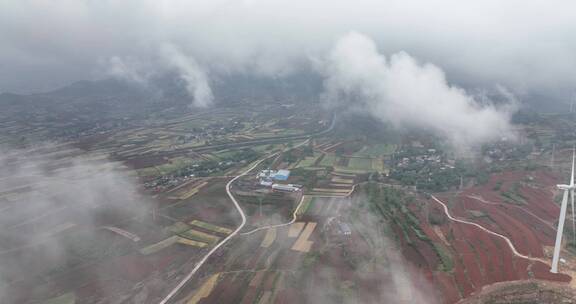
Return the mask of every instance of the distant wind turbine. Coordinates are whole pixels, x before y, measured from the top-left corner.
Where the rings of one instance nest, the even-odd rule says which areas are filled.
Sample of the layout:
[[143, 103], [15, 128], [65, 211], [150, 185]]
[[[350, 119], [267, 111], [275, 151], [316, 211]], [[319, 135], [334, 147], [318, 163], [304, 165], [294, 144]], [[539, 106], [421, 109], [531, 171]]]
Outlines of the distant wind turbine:
[[[563, 229], [565, 220], [567, 206], [568, 196], [569, 194], [571, 198], [572, 218], [572, 223], [573, 229], [575, 229], [574, 214], [574, 189], [576, 188], [574, 182], [574, 171], [575, 165], [576, 149], [573, 149], [573, 153], [572, 162], [570, 184], [561, 184], [557, 185], [558, 189], [562, 190], [564, 191], [562, 200], [559, 220], [556, 237], [553, 258], [552, 262], [552, 266], [550, 272], [554, 273], [558, 273], [558, 265], [561, 246]], [[572, 232], [576, 234], [576, 230]]]

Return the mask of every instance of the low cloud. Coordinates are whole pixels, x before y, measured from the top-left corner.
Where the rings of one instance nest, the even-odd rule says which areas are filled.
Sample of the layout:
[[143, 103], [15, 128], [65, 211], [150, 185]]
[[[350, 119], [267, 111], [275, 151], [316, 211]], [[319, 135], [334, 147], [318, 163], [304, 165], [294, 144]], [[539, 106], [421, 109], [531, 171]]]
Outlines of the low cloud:
[[442, 69], [430, 63], [421, 63], [405, 52], [395, 53], [388, 58], [379, 52], [375, 43], [368, 37], [360, 33], [352, 32], [339, 39], [323, 65], [324, 83], [325, 92], [323, 98], [324, 102], [333, 107], [343, 110], [360, 110], [398, 128], [416, 128], [428, 130], [445, 139], [458, 151], [463, 151], [489, 141], [505, 136], [512, 136], [510, 118], [515, 108], [515, 103], [508, 92], [502, 96], [510, 102], [498, 106], [491, 103], [481, 104], [462, 88], [449, 84]]
[[153, 91], [156, 89], [153, 82], [154, 79], [160, 78], [168, 74], [173, 74], [185, 83], [184, 87], [190, 99], [190, 106], [193, 107], [205, 108], [211, 106], [214, 101], [214, 97], [207, 72], [198, 63], [193, 56], [184, 52], [179, 48], [172, 44], [163, 44], [156, 53], [145, 61], [141, 59], [130, 57], [122, 57], [114, 56], [101, 62], [101, 74], [142, 86]]
[[[53, 280], [64, 269], [70, 269], [77, 264], [97, 261], [102, 256], [118, 248], [132, 244], [132, 240], [125, 240], [121, 237], [114, 238], [109, 231], [102, 231], [105, 226], [116, 226], [135, 233], [135, 226], [141, 227], [140, 220], [144, 220], [151, 206], [149, 201], [139, 193], [134, 179], [118, 169], [115, 164], [99, 160], [90, 160], [78, 150], [44, 146], [36, 150], [12, 150], [0, 149], [0, 200], [2, 204], [0, 215], [0, 300], [10, 303], [21, 297], [39, 297], [44, 300], [51, 296], [44, 293], [36, 294], [43, 286], [25, 292], [19, 287], [22, 282], [29, 282], [38, 276], [45, 276]], [[74, 272], [77, 277], [92, 277], [97, 278], [95, 283], [104, 285], [105, 278], [99, 281], [101, 272], [91, 267], [80, 267]], [[105, 296], [114, 299], [118, 294], [110, 294], [105, 290]], [[59, 292], [55, 289], [48, 292]]]
[[[307, 278], [310, 282], [304, 291], [305, 297], [305, 303], [317, 303], [321, 304], [336, 303], [350, 304], [359, 302], [376, 303], [394, 303], [435, 304], [440, 303], [438, 293], [431, 282], [425, 278], [422, 271], [403, 258], [400, 243], [396, 241], [386, 232], [392, 230], [385, 227], [392, 225], [386, 219], [371, 212], [369, 205], [369, 197], [362, 193], [357, 193], [351, 198], [337, 199], [317, 198], [316, 203], [324, 204], [348, 206], [357, 210], [348, 210], [344, 207], [333, 207], [339, 211], [334, 213], [335, 217], [328, 218], [320, 229], [324, 234], [325, 244], [322, 250], [322, 257], [314, 264], [312, 279]], [[331, 221], [339, 221], [348, 222], [356, 236], [346, 242], [341, 243], [330, 236], [330, 231], [326, 229], [326, 223]], [[352, 221], [349, 214], [356, 212], [361, 220]]]
[[151, 75], [149, 68], [145, 66], [139, 61], [135, 59], [131, 58], [123, 58], [116, 56], [114, 56], [101, 63], [105, 70], [102, 73], [110, 76], [114, 78], [121, 79], [129, 82], [134, 83], [145, 85], [147, 84]]
[[212, 105], [214, 97], [208, 81], [208, 77], [206, 73], [192, 56], [188, 56], [181, 52], [178, 48], [173, 45], [167, 44], [162, 49], [163, 58], [168, 64], [170, 66], [176, 69], [178, 74], [186, 83], [186, 89], [192, 100], [192, 106], [204, 108]]

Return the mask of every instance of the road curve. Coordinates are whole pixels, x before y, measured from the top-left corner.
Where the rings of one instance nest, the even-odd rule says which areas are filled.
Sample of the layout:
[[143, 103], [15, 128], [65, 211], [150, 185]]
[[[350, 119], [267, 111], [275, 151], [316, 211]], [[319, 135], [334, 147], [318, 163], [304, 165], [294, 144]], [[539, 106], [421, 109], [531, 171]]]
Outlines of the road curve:
[[[510, 207], [519, 209], [540, 221], [544, 224], [548, 226], [550, 228], [555, 231], [558, 230], [554, 226], [545, 220], [531, 212], [531, 211], [525, 209], [519, 206], [509, 204], [508, 207]], [[481, 197], [482, 196], [472, 195], [467, 195], [467, 197], [475, 200], [480, 202], [484, 204], [499, 206], [503, 206], [505, 204], [488, 201]]]
[[[279, 154], [284, 151], [280, 151], [269, 155], [258, 161], [248, 169], [231, 179], [226, 185], [226, 192], [241, 216], [242, 220], [241, 224], [230, 234], [208, 252], [184, 278], [180, 281], [178, 285], [171, 290], [171, 292], [158, 304], [165, 304], [173, 298], [204, 264], [210, 257], [213, 254], [233, 237], [239, 234], [239, 231], [246, 225], [246, 216], [235, 197], [233, 195], [230, 190], [231, 185], [239, 178], [246, 175], [267, 159], [269, 159]], [[309, 142], [309, 140], [307, 140], [287, 150], [297, 148]]]
[[311, 195], [302, 195], [302, 196], [297, 206], [292, 215], [292, 219], [289, 222], [285, 223], [263, 226], [247, 232], [240, 233], [240, 235], [249, 235], [261, 230], [286, 226], [293, 224], [296, 221], [297, 217], [297, 213], [300, 208], [305, 196], [313, 197], [336, 198], [344, 198], [349, 196], [353, 193], [355, 189], [358, 184], [354, 184], [352, 188], [347, 194], [340, 196], [333, 196]]
[[449, 212], [447, 205], [433, 195], [430, 195], [432, 199], [443, 207], [445, 215], [451, 220], [460, 223], [474, 226], [482, 230], [487, 233], [495, 236], [505, 240], [509, 247], [512, 251], [515, 256], [523, 258], [529, 260], [533, 261], [542, 262], [548, 265], [548, 261], [544, 260], [545, 259], [536, 258], [524, 255], [518, 252], [512, 242], [509, 238], [505, 236], [492, 231], [476, 223], [463, 220], [453, 217]]
[[305, 195], [302, 195], [300, 200], [296, 208], [293, 213], [292, 220], [286, 223], [277, 224], [265, 226], [260, 227], [247, 232], [240, 233], [240, 235], [249, 235], [261, 230], [286, 226], [290, 225], [295, 222], [297, 217], [297, 213], [303, 201], [304, 201]]
[[276, 153], [262, 159], [256, 163], [248, 169], [239, 175], [230, 180], [226, 185], [226, 190], [227, 194], [234, 204], [241, 216], [242, 220], [241, 224], [230, 234], [208, 252], [185, 277], [180, 282], [176, 287], [171, 290], [171, 292], [158, 304], [165, 304], [173, 298], [180, 290], [194, 275], [203, 265], [210, 257], [215, 252], [232, 238], [237, 235], [239, 231], [243, 228], [246, 223], [246, 217], [237, 200], [232, 194], [230, 190], [231, 184], [241, 177], [246, 175], [264, 161], [277, 154]]

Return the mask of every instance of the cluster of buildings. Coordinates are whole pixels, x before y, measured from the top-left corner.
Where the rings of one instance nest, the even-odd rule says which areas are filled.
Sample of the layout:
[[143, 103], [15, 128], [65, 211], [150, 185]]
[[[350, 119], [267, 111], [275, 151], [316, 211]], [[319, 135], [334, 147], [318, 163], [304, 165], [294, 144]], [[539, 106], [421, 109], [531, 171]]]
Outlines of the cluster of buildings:
[[330, 240], [336, 242], [340, 242], [345, 241], [350, 238], [352, 234], [352, 230], [350, 225], [339, 218], [329, 218], [326, 223], [325, 227], [329, 233]]
[[493, 143], [485, 148], [484, 155], [484, 162], [490, 163], [498, 161], [502, 162], [503, 161], [519, 159], [523, 159], [529, 156], [533, 151], [532, 145], [524, 145], [511, 142], [503, 141]]
[[413, 155], [408, 157], [404, 157], [398, 160], [396, 164], [396, 168], [404, 168], [416, 166], [431, 165], [439, 166], [443, 169], [454, 169], [455, 161], [451, 159], [444, 160], [440, 153], [435, 149], [428, 149], [423, 151], [421, 155]]
[[150, 181], [145, 182], [143, 185], [145, 189], [150, 190], [154, 192], [161, 192], [165, 191], [170, 188], [181, 184], [193, 178], [194, 178], [194, 173], [190, 175], [177, 176], [175, 175], [165, 175]]
[[257, 177], [259, 180], [260, 185], [267, 187], [271, 187], [273, 189], [271, 190], [293, 192], [300, 191], [302, 187], [301, 185], [291, 184], [286, 184], [276, 183], [279, 181], [287, 181], [290, 175], [290, 170], [277, 170], [265, 169], [267, 170], [262, 170], [258, 173]]
[[351, 231], [350, 226], [346, 223], [342, 222], [338, 222], [337, 225], [336, 233], [339, 235], [344, 236], [349, 236], [351, 235]]
[[221, 139], [222, 136], [226, 136], [230, 134], [238, 131], [243, 128], [243, 124], [238, 121], [234, 121], [226, 124], [220, 123], [214, 123], [206, 126], [193, 128], [191, 133], [187, 135], [181, 135], [175, 138], [175, 144], [184, 145], [184, 144], [193, 143], [203, 142], [203, 143], [215, 141]]

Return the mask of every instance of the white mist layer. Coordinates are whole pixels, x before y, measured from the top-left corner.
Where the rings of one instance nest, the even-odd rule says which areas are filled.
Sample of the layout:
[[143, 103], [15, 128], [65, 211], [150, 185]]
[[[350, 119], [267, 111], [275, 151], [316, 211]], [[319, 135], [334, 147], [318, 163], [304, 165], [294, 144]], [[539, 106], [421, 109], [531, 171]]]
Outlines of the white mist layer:
[[434, 64], [422, 64], [405, 52], [393, 54], [389, 59], [379, 53], [375, 44], [369, 37], [353, 32], [339, 39], [329, 55], [322, 70], [326, 77], [324, 84], [325, 88], [324, 99], [333, 106], [348, 109], [358, 109], [398, 128], [417, 128], [431, 131], [450, 142], [454, 148], [461, 151], [504, 136], [511, 136], [510, 116], [515, 108], [514, 103], [499, 107], [492, 105], [479, 105], [474, 98], [461, 88], [448, 84], [444, 72]]

